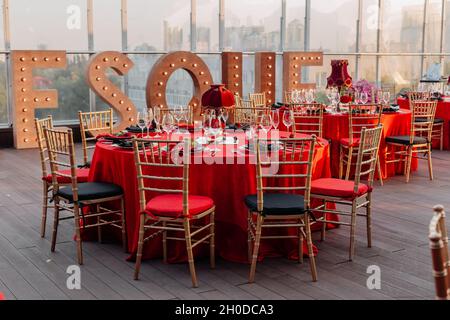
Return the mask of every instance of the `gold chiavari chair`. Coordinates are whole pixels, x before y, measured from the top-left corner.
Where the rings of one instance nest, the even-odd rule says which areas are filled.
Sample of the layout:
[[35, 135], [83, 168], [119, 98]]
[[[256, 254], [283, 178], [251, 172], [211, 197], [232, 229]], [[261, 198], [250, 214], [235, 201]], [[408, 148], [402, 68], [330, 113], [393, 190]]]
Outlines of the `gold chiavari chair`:
[[[43, 196], [41, 224], [41, 237], [45, 237], [47, 216], [48, 208], [53, 208], [53, 206], [49, 204], [49, 194], [52, 190], [52, 176], [49, 172], [49, 159], [47, 153], [47, 148], [45, 139], [44, 128], [52, 129], [54, 128], [52, 116], [48, 116], [47, 118], [39, 119], [35, 118], [35, 126], [40, 157], [42, 174], [43, 190]], [[76, 174], [79, 182], [87, 182], [89, 174], [89, 169], [77, 169]], [[58, 177], [60, 184], [66, 184], [70, 183], [70, 179], [65, 179], [59, 176]], [[67, 174], [70, 173], [67, 169], [66, 171], [62, 171]]]
[[265, 107], [263, 108], [267, 107], [266, 95], [264, 91], [263, 93], [250, 93], [249, 95], [249, 99], [254, 102], [255, 107], [259, 108]]
[[440, 205], [436, 205], [433, 209], [434, 211], [434, 215], [430, 222], [429, 229], [429, 236], [431, 253], [433, 268], [433, 275], [435, 282], [436, 300], [450, 300], [450, 262], [448, 248], [448, 238], [445, 219], [445, 214], [444, 207]]
[[313, 134], [319, 137], [323, 137], [323, 119], [324, 105], [316, 103], [312, 103], [310, 104], [297, 104], [290, 106], [293, 113], [294, 122], [292, 127], [293, 133]]
[[[354, 104], [350, 104], [348, 112], [349, 134], [349, 138], [343, 138], [340, 142], [340, 154], [339, 179], [343, 177], [344, 166], [345, 168], [345, 180], [349, 179], [353, 159], [358, 155], [358, 146], [360, 142], [360, 138], [363, 128], [375, 128], [379, 126], [381, 122], [382, 106], [378, 104], [368, 104], [362, 105]], [[377, 168], [380, 184], [383, 185], [383, 179], [380, 162], [378, 155]]]
[[[84, 167], [90, 167], [90, 164], [88, 152], [89, 149], [95, 149], [96, 134], [106, 133], [113, 134], [113, 111], [110, 107], [110, 109], [105, 111], [87, 112], [83, 112], [79, 111], [79, 115], [80, 131], [82, 142], [83, 155]], [[89, 143], [94, 142], [94, 145]]]
[[288, 105], [294, 104], [293, 97], [293, 92], [291, 91], [285, 91], [284, 94], [284, 100], [285, 104], [289, 104]]
[[[310, 209], [310, 193], [313, 158], [316, 136], [309, 138], [290, 138], [275, 140], [257, 139], [256, 144], [256, 154], [257, 158], [256, 177], [257, 193], [246, 196], [245, 203], [248, 208], [248, 256], [251, 263], [249, 282], [254, 282], [260, 243], [261, 239], [279, 239], [294, 238], [298, 240], [298, 257], [300, 264], [303, 260], [303, 239], [306, 237], [312, 277], [313, 281], [317, 281], [317, 274], [313, 249], [310, 225], [311, 214]], [[297, 235], [262, 235], [263, 229], [286, 228], [289, 227], [297, 228]], [[281, 150], [274, 149], [268, 150], [268, 144], [274, 145], [281, 146]], [[280, 185], [287, 182], [289, 186]], [[254, 221], [256, 216], [256, 226]]]
[[431, 139], [435, 114], [437, 103], [437, 101], [429, 101], [417, 100], [412, 103], [412, 114], [410, 136], [390, 136], [385, 139], [387, 145], [397, 147], [403, 149], [398, 151], [386, 153], [386, 160], [391, 155], [397, 155], [400, 157], [396, 159], [387, 160], [386, 163], [405, 162], [404, 171], [406, 178], [406, 182], [409, 182], [410, 175], [411, 163], [414, 154], [422, 153], [428, 162], [429, 176], [431, 181], [433, 179], [433, 175], [431, 153]]
[[[193, 287], [197, 287], [198, 283], [194, 261], [193, 248], [202, 243], [209, 243], [211, 268], [215, 268], [215, 244], [214, 221], [215, 206], [213, 200], [208, 197], [189, 194], [189, 180], [190, 140], [186, 139], [183, 141], [138, 139], [134, 138], [133, 144], [137, 174], [140, 204], [140, 218], [138, 246], [134, 277], [137, 281], [139, 276], [144, 242], [149, 241], [162, 233], [163, 255], [164, 262], [167, 262], [167, 240], [185, 241], [188, 257], [189, 266]], [[183, 233], [185, 237], [178, 237], [179, 233]], [[145, 236], [148, 230], [153, 232]]]
[[271, 109], [260, 107], [255, 107], [253, 100], [246, 100], [240, 99], [238, 105], [240, 106], [233, 109], [234, 118], [234, 122], [241, 125], [245, 125], [258, 124], [260, 119], [263, 114], [269, 114]]
[[[434, 120], [433, 125], [432, 136], [432, 140], [438, 140], [439, 142], [439, 148], [442, 152], [443, 148], [444, 136], [444, 119], [435, 117]], [[412, 102], [419, 100], [431, 100], [431, 94], [428, 92], [416, 92], [412, 91], [414, 92], [408, 92], [408, 96], [410, 108], [411, 111], [412, 109]], [[426, 121], [426, 119], [422, 118], [418, 118], [415, 120], [419, 122], [422, 121]]]
[[[73, 134], [71, 129], [60, 130], [44, 128], [50, 165], [52, 173], [52, 190], [55, 207], [51, 251], [55, 251], [59, 221], [63, 220], [74, 219], [77, 248], [78, 264], [83, 264], [81, 231], [88, 228], [97, 227], [99, 240], [101, 243], [101, 230], [102, 226], [109, 225], [116, 227], [122, 230], [122, 238], [124, 250], [127, 249], [125, 220], [123, 196], [123, 192], [121, 187], [111, 183], [95, 182], [78, 183], [76, 173], [75, 150], [73, 140]], [[120, 210], [111, 210], [103, 207], [102, 204], [114, 201], [120, 201]], [[58, 177], [64, 178], [69, 180], [69, 185], [60, 185]], [[67, 211], [71, 213], [71, 216], [60, 217], [61, 211]], [[69, 168], [69, 174], [59, 170], [59, 167]], [[95, 218], [96, 222], [92, 223], [88, 221]], [[85, 208], [89, 208], [89, 213], [85, 213]], [[84, 220], [80, 225], [80, 219]]]
[[[368, 247], [371, 247], [371, 207], [372, 203], [371, 196], [373, 185], [374, 176], [382, 130], [381, 125], [376, 128], [366, 129], [362, 130], [359, 142], [356, 166], [355, 181], [331, 178], [323, 178], [311, 181], [311, 197], [322, 200], [324, 204], [313, 211], [323, 213], [323, 217], [316, 220], [322, 222], [322, 230], [321, 239], [325, 240], [325, 228], [328, 223], [350, 226], [350, 237], [349, 260], [353, 259], [355, 248], [356, 217], [360, 215], [366, 217], [367, 231], [367, 241]], [[350, 222], [342, 221], [335, 222], [326, 219], [326, 213], [332, 213], [345, 216], [350, 216]], [[327, 209], [327, 203], [334, 203], [352, 207], [350, 211]], [[365, 214], [358, 214], [357, 210], [364, 207], [366, 210]], [[362, 177], [367, 177], [367, 182], [362, 184]]]

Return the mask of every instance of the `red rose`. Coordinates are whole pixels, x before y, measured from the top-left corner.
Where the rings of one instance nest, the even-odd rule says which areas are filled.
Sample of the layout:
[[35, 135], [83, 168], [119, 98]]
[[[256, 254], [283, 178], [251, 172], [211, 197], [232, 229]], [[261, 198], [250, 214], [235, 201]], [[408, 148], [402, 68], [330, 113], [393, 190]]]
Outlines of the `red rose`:
[[344, 95], [340, 97], [340, 102], [343, 103], [349, 103], [353, 100], [352, 99], [351, 97], [347, 95]]

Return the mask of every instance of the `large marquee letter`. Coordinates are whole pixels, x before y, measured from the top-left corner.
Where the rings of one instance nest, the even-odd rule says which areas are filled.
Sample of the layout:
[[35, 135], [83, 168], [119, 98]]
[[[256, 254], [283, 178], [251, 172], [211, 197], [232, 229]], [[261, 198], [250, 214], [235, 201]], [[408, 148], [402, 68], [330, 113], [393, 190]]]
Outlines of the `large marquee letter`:
[[265, 92], [266, 96], [266, 101], [268, 105], [270, 105], [275, 102], [275, 96], [276, 56], [275, 52], [256, 52], [255, 55], [255, 92], [260, 93]]
[[240, 97], [242, 97], [242, 66], [243, 62], [242, 59], [243, 57], [242, 52], [222, 52], [222, 82], [226, 87], [226, 88], [230, 90], [235, 94], [239, 94]]
[[302, 68], [304, 66], [323, 66], [323, 52], [283, 52], [283, 88], [284, 92], [288, 91], [303, 89], [315, 88], [315, 84], [311, 83], [301, 83], [300, 78], [301, 80]]
[[201, 108], [201, 97], [204, 92], [209, 89], [212, 82], [212, 76], [206, 64], [200, 57], [193, 53], [185, 51], [178, 51], [165, 54], [156, 62], [148, 76], [146, 88], [146, 94], [147, 108], [155, 106], [167, 108], [166, 93], [166, 88], [168, 80], [172, 73], [178, 69], [182, 69], [188, 72], [192, 79], [194, 86], [194, 91], [193, 96], [189, 103], [189, 107], [193, 108], [194, 119], [200, 118]]
[[[120, 131], [131, 125], [135, 124], [135, 118], [137, 111], [131, 100], [118, 88], [110, 81], [106, 75], [106, 70], [110, 68], [117, 72], [119, 75], [123, 75], [127, 74], [134, 64], [127, 56], [119, 52], [113, 51], [105, 51], [94, 55], [90, 58], [86, 75], [87, 81], [92, 90], [105, 102], [113, 108], [119, 115], [121, 121], [116, 124], [114, 128], [115, 131]], [[95, 134], [99, 134], [98, 130]]]
[[33, 90], [33, 69], [38, 68], [64, 68], [66, 65], [66, 55], [65, 51], [14, 51], [11, 52], [12, 71], [13, 117], [13, 126], [14, 146], [18, 149], [37, 147], [36, 135], [34, 127], [35, 108], [57, 108], [58, 96], [56, 90]]

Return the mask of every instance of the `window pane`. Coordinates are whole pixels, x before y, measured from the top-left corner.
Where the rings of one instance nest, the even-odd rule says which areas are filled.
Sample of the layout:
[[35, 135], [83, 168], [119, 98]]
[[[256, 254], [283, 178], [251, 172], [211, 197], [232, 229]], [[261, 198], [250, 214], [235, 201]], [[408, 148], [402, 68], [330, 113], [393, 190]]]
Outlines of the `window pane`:
[[94, 0], [93, 5], [94, 45], [95, 49], [100, 51], [111, 50], [121, 50], [122, 47], [121, 42], [121, 0]]
[[146, 101], [146, 84], [148, 75], [155, 62], [162, 56], [157, 54], [130, 54], [128, 56], [135, 64], [128, 74], [128, 80], [129, 90], [128, 95], [135, 105], [139, 112], [140, 111], [144, 110], [147, 106]]
[[362, 14], [361, 21], [360, 52], [377, 52], [377, 39], [378, 17], [379, 12], [378, 7], [378, 0], [363, 0]]
[[38, 1], [32, 0], [15, 0], [10, 2], [10, 15], [11, 47], [14, 49], [49, 49], [72, 50], [87, 50], [87, 39], [86, 0], [42, 0]]
[[280, 42], [280, 28], [281, 6], [281, 1], [277, 0], [258, 1], [240, 0], [227, 0], [225, 3], [225, 46], [227, 51], [261, 51], [266, 50], [275, 51], [279, 50]]
[[56, 89], [58, 92], [58, 109], [36, 109], [36, 117], [44, 117], [50, 114], [54, 116], [54, 120], [78, 120], [78, 111], [89, 111], [89, 89], [85, 79], [85, 72], [87, 65], [88, 55], [77, 54], [75, 55], [67, 55], [67, 69], [35, 69], [33, 73], [33, 83], [36, 89]]
[[[444, 36], [444, 51], [446, 52], [450, 52], [450, 0], [447, 0], [446, 3], [445, 21]], [[446, 57], [446, 60], [449, 60], [450, 63], [450, 57]]]
[[249, 94], [255, 92], [254, 82], [255, 76], [255, 56], [253, 55], [243, 55], [243, 73], [242, 77], [243, 83], [243, 96], [244, 100], [249, 98]]
[[396, 56], [383, 57], [380, 59], [381, 69], [381, 81], [384, 85], [388, 85], [393, 86], [395, 92], [399, 92], [403, 88], [411, 88], [418, 83], [419, 79], [421, 78], [420, 73], [421, 57], [413, 56], [402, 56], [400, 57]]
[[442, 19], [441, 12], [442, 14], [442, 0], [429, 0], [427, 10], [426, 30], [425, 35], [426, 35], [425, 40], [425, 52], [439, 52], [440, 50], [441, 23]]
[[356, 34], [356, 23], [358, 12], [358, 1], [350, 0], [315, 0], [311, 2], [311, 38], [310, 48], [314, 50], [319, 50], [335, 52], [355, 52]]
[[197, 39], [196, 50], [199, 52], [217, 52], [219, 49], [219, 17], [218, 19], [219, 11], [219, 0], [197, 0], [197, 26], [196, 35]]
[[205, 62], [209, 69], [213, 79], [213, 83], [217, 84], [222, 83], [221, 74], [221, 55], [219, 54], [200, 54], [199, 57]]
[[[422, 36], [424, 5], [424, 0], [384, 0], [381, 39], [381, 51], [386, 52], [420, 52], [422, 47]], [[404, 67], [407, 65], [403, 63]]]
[[182, 0], [148, 1], [149, 0], [128, 0], [128, 42], [129, 50], [169, 51], [182, 50], [190, 50], [190, 1]]
[[304, 50], [304, 24], [305, 8], [304, 1], [291, 0], [287, 0], [286, 5], [286, 33], [285, 42], [284, 46], [285, 50]]
[[0, 55], [0, 123], [5, 124], [8, 122], [7, 100], [6, 97], [6, 70], [5, 55]]
[[359, 71], [360, 79], [364, 79], [372, 83], [376, 83], [376, 57], [374, 56], [362, 56], [360, 60], [360, 64]]

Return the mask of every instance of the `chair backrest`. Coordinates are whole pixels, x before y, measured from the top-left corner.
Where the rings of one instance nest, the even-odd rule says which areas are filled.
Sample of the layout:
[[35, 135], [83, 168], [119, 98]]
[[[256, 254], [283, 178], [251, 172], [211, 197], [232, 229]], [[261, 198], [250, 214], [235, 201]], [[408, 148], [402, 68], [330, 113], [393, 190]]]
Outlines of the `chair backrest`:
[[48, 175], [47, 166], [49, 162], [47, 151], [47, 147], [45, 139], [44, 128], [53, 129], [54, 125], [53, 124], [53, 120], [50, 114], [47, 118], [39, 119], [35, 117], [35, 126], [37, 137], [37, 141], [40, 154], [41, 165], [42, 173], [42, 177], [46, 177]]
[[450, 262], [448, 248], [448, 238], [445, 220], [445, 212], [443, 206], [437, 205], [433, 209], [434, 211], [434, 215], [430, 222], [429, 229], [429, 235], [431, 254], [433, 269], [433, 276], [435, 280], [436, 299], [441, 300], [450, 300]]
[[241, 124], [258, 124], [260, 118], [262, 114], [268, 114], [270, 111], [270, 109], [263, 107], [256, 107], [252, 100], [247, 100], [239, 99], [239, 107], [236, 106], [233, 110], [234, 116], [234, 122]]
[[356, 164], [355, 171], [355, 176], [354, 193], [357, 194], [358, 193], [359, 185], [361, 181], [361, 177], [367, 176], [367, 186], [372, 187], [374, 179], [374, 176], [378, 159], [377, 154], [378, 156], [379, 147], [383, 128], [382, 124], [381, 124], [374, 128], [363, 128], [361, 132]]
[[323, 119], [324, 105], [316, 103], [312, 103], [310, 104], [296, 104], [291, 107], [294, 117], [293, 132], [296, 133], [313, 134], [319, 137], [323, 137]]
[[240, 103], [241, 102], [241, 98], [239, 94], [240, 93], [235, 92], [237, 93], [234, 93], [235, 105], [235, 107], [242, 107]]
[[249, 95], [249, 99], [254, 102], [255, 107], [266, 107], [267, 105], [265, 92], [261, 92], [263, 93], [250, 93]]
[[412, 106], [411, 103], [412, 101], [421, 100], [429, 100], [431, 96], [429, 92], [427, 91], [408, 91], [407, 94], [410, 103], [410, 107]]
[[349, 118], [349, 142], [351, 146], [355, 141], [355, 140], [360, 138], [363, 128], [376, 128], [381, 123], [382, 107], [380, 104], [367, 104], [363, 105], [355, 104], [349, 104], [348, 116]]
[[[313, 136], [309, 138], [286, 138], [274, 140], [266, 139], [256, 139], [257, 159], [256, 173], [257, 185], [257, 197], [258, 211], [263, 211], [264, 196], [264, 192], [303, 193], [304, 197], [304, 209], [310, 208], [310, 197], [313, 156], [317, 137]], [[269, 151], [269, 146], [279, 145], [274, 150], [272, 146]]]
[[293, 91], [285, 91], [284, 94], [284, 102], [287, 104], [292, 104], [294, 103], [293, 98]]
[[105, 111], [87, 112], [83, 112], [79, 111], [80, 134], [82, 139], [83, 159], [84, 163], [88, 163], [88, 149], [95, 149], [95, 145], [87, 145], [91, 142], [96, 140], [96, 135], [104, 133], [113, 134], [113, 111], [110, 107], [110, 109]]
[[412, 110], [411, 132], [410, 137], [410, 142], [412, 143], [415, 136], [424, 136], [428, 139], [426, 140], [431, 143], [434, 119], [437, 106], [437, 101], [425, 100], [417, 100], [411, 102]]
[[137, 176], [140, 204], [140, 208], [143, 212], [147, 203], [147, 198], [163, 193], [179, 194], [183, 194], [183, 211], [184, 215], [188, 215], [189, 173], [190, 147], [190, 140], [185, 138], [182, 142], [178, 140], [144, 139], [133, 138], [133, 145]]
[[[47, 148], [50, 165], [52, 176], [53, 194], [56, 194], [59, 188], [58, 177], [64, 177], [70, 179], [73, 192], [73, 201], [78, 202], [78, 193], [75, 155], [75, 151], [73, 139], [73, 133], [71, 129], [67, 128], [53, 128], [55, 129], [44, 128], [44, 133], [46, 138]], [[70, 169], [70, 174], [61, 173], [60, 168]]]

